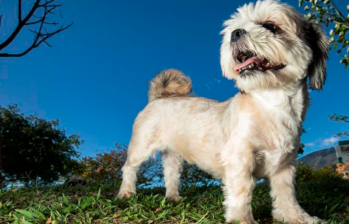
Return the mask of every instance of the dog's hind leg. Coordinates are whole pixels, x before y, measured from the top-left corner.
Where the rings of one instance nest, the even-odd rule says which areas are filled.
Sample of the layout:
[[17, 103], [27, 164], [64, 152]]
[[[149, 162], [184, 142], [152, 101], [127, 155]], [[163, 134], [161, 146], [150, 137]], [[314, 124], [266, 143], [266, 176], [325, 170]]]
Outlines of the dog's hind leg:
[[130, 143], [127, 154], [127, 160], [125, 164], [122, 169], [123, 173], [122, 179], [122, 183], [118, 194], [118, 198], [130, 197], [131, 195], [136, 193], [136, 189], [137, 173], [139, 169], [143, 162], [144, 162], [152, 156], [157, 148], [155, 144], [151, 144], [149, 138], [144, 138], [144, 136], [142, 141], [137, 136], [133, 136]]
[[164, 173], [164, 178], [166, 190], [166, 197], [175, 200], [173, 201], [178, 201], [180, 198], [179, 194], [180, 176], [182, 170], [183, 158], [176, 152], [168, 150], [165, 150], [162, 154], [162, 162]]

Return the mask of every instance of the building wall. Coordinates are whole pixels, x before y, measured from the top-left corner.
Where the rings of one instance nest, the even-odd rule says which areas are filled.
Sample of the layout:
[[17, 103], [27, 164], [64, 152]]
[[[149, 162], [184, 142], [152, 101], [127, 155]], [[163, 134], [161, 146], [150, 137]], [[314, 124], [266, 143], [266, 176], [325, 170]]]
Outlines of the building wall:
[[[336, 147], [335, 145], [336, 154], [338, 162], [347, 163], [349, 162], [349, 145], [337, 145]], [[342, 161], [338, 161], [340, 160], [340, 157]]]

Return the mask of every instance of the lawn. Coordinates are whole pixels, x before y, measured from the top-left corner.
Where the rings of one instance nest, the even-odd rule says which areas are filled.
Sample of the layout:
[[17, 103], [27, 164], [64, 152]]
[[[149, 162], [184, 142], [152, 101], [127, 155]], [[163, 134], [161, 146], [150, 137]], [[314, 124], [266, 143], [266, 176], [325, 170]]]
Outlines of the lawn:
[[[215, 186], [207, 187], [182, 187], [181, 192], [183, 199], [176, 203], [170, 200], [164, 199], [165, 188], [143, 189], [139, 190], [138, 194], [129, 199], [118, 200], [116, 196], [119, 184], [108, 183], [100, 184], [93, 183], [83, 186], [70, 186], [62, 185], [51, 187], [39, 187], [8, 190], [0, 192], [0, 223], [121, 223], [224, 223], [224, 211], [222, 205], [223, 195], [220, 187]], [[307, 170], [297, 171], [298, 175], [296, 188], [297, 192], [297, 197], [301, 205], [308, 213], [327, 220], [327, 223], [349, 223], [349, 182], [343, 180], [337, 176], [325, 172], [317, 173]], [[276, 223], [271, 216], [271, 199], [269, 195], [269, 185], [262, 183], [255, 188], [253, 199], [253, 211], [255, 219], [260, 223]]]

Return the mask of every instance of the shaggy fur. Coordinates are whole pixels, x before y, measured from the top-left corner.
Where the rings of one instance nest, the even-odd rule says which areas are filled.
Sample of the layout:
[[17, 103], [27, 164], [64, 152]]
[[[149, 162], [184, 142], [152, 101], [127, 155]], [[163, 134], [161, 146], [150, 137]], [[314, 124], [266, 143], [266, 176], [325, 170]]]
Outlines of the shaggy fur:
[[155, 77], [150, 83], [150, 87], [148, 95], [149, 101], [150, 102], [154, 100], [159, 98], [174, 97], [183, 96], [188, 94], [193, 91], [192, 90], [192, 85], [191, 80], [180, 71], [175, 69], [170, 69], [162, 72], [155, 76]]
[[[272, 0], [268, 0], [244, 5], [224, 23], [223, 38], [221, 49], [221, 65], [224, 76], [235, 81], [241, 93], [223, 103], [203, 98], [187, 96], [191, 89], [191, 81], [178, 70], [167, 70], [157, 75], [151, 83], [149, 94], [149, 104], [138, 115], [134, 123], [132, 138], [129, 145], [127, 161], [123, 168], [123, 180], [118, 196], [119, 198], [128, 197], [136, 192], [136, 173], [140, 165], [158, 150], [162, 153], [166, 191], [166, 197], [179, 201], [179, 180], [183, 159], [197, 166], [223, 181], [224, 186], [226, 217], [227, 222], [239, 221], [245, 224], [256, 223], [252, 215], [251, 203], [253, 190], [257, 179], [264, 178], [270, 183], [273, 202], [273, 218], [289, 223], [317, 223], [319, 219], [308, 215], [299, 205], [296, 199], [294, 186], [295, 162], [300, 144], [301, 125], [304, 120], [309, 103], [307, 84], [307, 78], [312, 89], [321, 89], [325, 81], [328, 46], [327, 39], [322, 30], [314, 23], [307, 21], [295, 10], [289, 6]], [[254, 55], [248, 59], [240, 59], [247, 52]], [[247, 64], [254, 67], [243, 71], [240, 66]]]

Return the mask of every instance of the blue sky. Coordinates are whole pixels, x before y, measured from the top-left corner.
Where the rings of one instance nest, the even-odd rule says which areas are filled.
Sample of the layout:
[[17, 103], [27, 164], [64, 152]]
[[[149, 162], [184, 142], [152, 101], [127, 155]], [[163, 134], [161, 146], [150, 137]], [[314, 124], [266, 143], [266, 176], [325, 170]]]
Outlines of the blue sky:
[[[25, 114], [36, 113], [41, 117], [48, 119], [59, 119], [62, 128], [70, 134], [79, 132], [84, 143], [79, 150], [85, 155], [93, 155], [98, 152], [107, 151], [114, 147], [114, 143], [128, 144], [131, 134], [133, 122], [139, 111], [143, 109], [147, 103], [148, 82], [158, 72], [166, 68], [179, 68], [191, 77], [197, 95], [222, 101], [226, 100], [238, 92], [233, 82], [222, 77], [219, 61], [219, 53], [222, 24], [237, 8], [248, 1], [223, 1], [194, 0], [190, 1], [132, 0], [127, 1], [109, 0], [94, 1], [90, 0], [60, 0], [64, 5], [61, 10], [64, 17], [55, 19], [64, 24], [75, 23], [72, 27], [51, 39], [52, 48], [43, 45], [21, 58], [0, 58], [0, 105], [5, 106], [16, 102]], [[327, 116], [333, 113], [349, 114], [348, 96], [349, 70], [345, 70], [343, 65], [339, 64], [340, 57], [332, 50], [328, 64], [328, 77], [323, 92], [311, 92], [312, 103], [304, 125], [307, 133], [302, 136], [302, 141], [306, 144], [305, 153], [332, 146], [339, 140], [332, 133], [349, 130], [348, 124], [330, 122]], [[0, 0], [0, 13], [4, 15], [0, 33], [0, 41], [4, 41], [16, 24], [16, 1]], [[17, 52], [29, 45], [33, 34], [24, 30], [17, 40], [7, 48], [9, 52]], [[285, 1], [299, 9], [298, 1]], [[338, 1], [338, 6], [344, 10], [345, 6], [344, 1]], [[28, 10], [30, 4], [25, 4], [23, 9]]]

